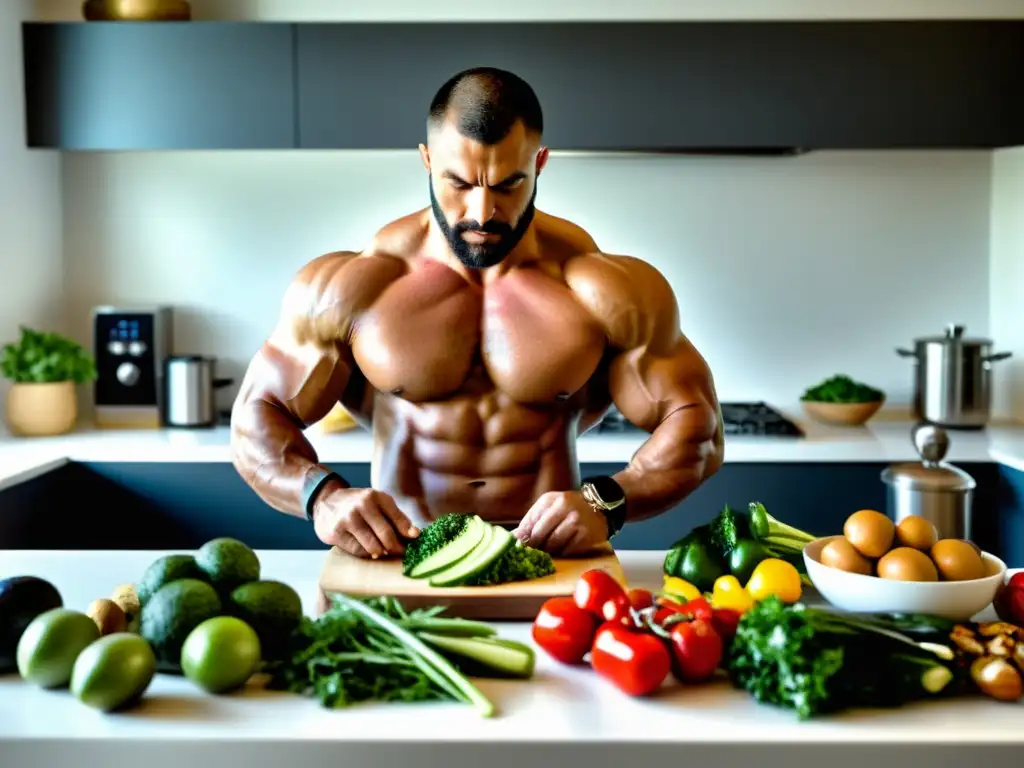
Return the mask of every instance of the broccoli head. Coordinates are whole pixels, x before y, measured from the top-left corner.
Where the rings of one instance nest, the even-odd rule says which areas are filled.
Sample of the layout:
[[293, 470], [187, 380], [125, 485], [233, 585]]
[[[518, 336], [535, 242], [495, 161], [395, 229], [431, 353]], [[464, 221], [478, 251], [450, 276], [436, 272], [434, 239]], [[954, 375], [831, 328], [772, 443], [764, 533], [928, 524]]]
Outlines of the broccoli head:
[[441, 516], [420, 531], [420, 535], [407, 543], [403, 558], [403, 574], [408, 575], [415, 566], [428, 557], [459, 536], [465, 530], [471, 516], [458, 513], [450, 513]]
[[482, 586], [529, 580], [554, 574], [555, 569], [552, 557], [547, 553], [518, 542], [512, 546], [488, 568], [473, 580], [472, 585]]

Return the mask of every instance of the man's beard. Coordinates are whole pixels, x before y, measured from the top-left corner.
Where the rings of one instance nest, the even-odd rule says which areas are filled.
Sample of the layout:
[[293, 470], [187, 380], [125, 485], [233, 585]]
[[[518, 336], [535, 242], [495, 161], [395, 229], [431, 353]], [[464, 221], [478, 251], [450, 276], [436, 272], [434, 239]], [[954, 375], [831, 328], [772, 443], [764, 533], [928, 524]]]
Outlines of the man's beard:
[[[434, 217], [455, 256], [466, 266], [473, 269], [481, 269], [496, 265], [503, 261], [522, 239], [534, 219], [537, 188], [536, 181], [528, 204], [514, 228], [507, 223], [491, 220], [482, 223], [471, 220], [460, 221], [453, 226], [449, 225], [435, 196], [432, 180], [428, 175], [431, 205]], [[465, 241], [462, 234], [472, 230], [499, 235], [500, 239], [494, 243], [471, 244]]]

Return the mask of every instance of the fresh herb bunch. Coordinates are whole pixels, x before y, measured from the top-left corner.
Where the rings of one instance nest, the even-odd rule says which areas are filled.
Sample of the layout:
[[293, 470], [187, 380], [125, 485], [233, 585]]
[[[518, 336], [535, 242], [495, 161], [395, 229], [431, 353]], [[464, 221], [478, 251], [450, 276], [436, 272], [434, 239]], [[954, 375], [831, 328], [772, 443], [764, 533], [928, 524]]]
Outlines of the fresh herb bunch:
[[19, 342], [4, 345], [0, 354], [0, 371], [6, 379], [16, 383], [52, 383], [70, 381], [78, 384], [93, 380], [96, 376], [95, 360], [79, 344], [57, 333], [38, 331], [22, 326]]
[[952, 622], [928, 616], [900, 615], [865, 616], [839, 613], [799, 604], [787, 606], [774, 596], [759, 602], [742, 616], [724, 662], [733, 685], [750, 693], [757, 701], [792, 709], [800, 720], [857, 707], [892, 707], [916, 700], [947, 694], [962, 688], [963, 667], [955, 662], [955, 652], [947, 643]]
[[884, 397], [883, 392], [866, 384], [857, 381], [846, 375], [838, 374], [812, 387], [808, 388], [801, 397], [801, 401], [843, 404], [872, 403], [881, 401]]
[[284, 660], [268, 664], [266, 670], [271, 676], [267, 687], [316, 697], [325, 708], [340, 708], [371, 700], [389, 702], [456, 701], [471, 704], [485, 717], [494, 714], [494, 705], [457, 667], [419, 637], [421, 632], [460, 636], [486, 635], [494, 632], [490, 626], [460, 619], [439, 617], [442, 607], [408, 612], [393, 598], [360, 599], [335, 594], [333, 607], [317, 619], [305, 617], [289, 642], [291, 650]]

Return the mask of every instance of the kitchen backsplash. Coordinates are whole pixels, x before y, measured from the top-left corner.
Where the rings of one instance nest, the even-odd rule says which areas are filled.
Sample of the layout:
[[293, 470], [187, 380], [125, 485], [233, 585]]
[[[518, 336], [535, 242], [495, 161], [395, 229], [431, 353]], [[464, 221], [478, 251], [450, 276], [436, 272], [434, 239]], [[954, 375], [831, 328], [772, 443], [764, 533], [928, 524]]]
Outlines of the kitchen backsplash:
[[[893, 350], [956, 320], [978, 334], [989, 332], [989, 239], [992, 154], [985, 152], [829, 153], [783, 158], [554, 154], [539, 181], [538, 207], [587, 227], [604, 251], [631, 254], [652, 262], [667, 276], [677, 292], [683, 329], [710, 361], [723, 400], [765, 400], [794, 409], [805, 386], [842, 371], [886, 390], [897, 408], [910, 400], [911, 366]], [[67, 154], [62, 159], [66, 307], [71, 334], [87, 342], [89, 309], [98, 303], [169, 303], [176, 308], [176, 350], [216, 355], [223, 360], [223, 373], [237, 377], [275, 322], [284, 286], [304, 261], [331, 249], [362, 249], [381, 225], [427, 203], [427, 179], [416, 152], [304, 152]]]

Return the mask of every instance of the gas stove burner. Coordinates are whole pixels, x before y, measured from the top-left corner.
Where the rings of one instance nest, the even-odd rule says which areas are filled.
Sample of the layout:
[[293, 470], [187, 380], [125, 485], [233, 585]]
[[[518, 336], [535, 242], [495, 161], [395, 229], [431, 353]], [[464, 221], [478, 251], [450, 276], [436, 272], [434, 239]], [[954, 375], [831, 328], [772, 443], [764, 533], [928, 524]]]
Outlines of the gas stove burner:
[[732, 435], [780, 436], [804, 437], [803, 431], [775, 409], [762, 402], [750, 402], [746, 403], [721, 403], [725, 434]]
[[[780, 436], [803, 437], [804, 433], [791, 421], [787, 419], [777, 410], [762, 402], [748, 402], [744, 403], [721, 403], [725, 435]], [[612, 407], [599, 424], [591, 432], [600, 434], [617, 433], [631, 433], [639, 430], [626, 420], [616, 408]]]

